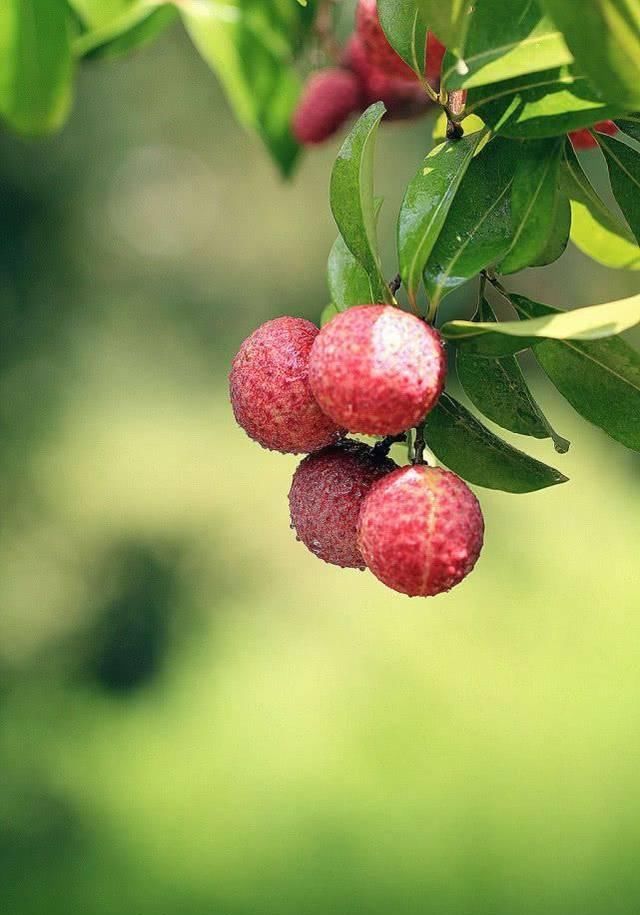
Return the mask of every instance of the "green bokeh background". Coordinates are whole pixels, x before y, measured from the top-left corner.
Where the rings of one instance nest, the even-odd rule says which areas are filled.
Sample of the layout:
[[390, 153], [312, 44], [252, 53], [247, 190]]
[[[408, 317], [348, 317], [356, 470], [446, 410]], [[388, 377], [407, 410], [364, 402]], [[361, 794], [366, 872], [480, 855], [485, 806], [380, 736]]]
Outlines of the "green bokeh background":
[[[327, 300], [323, 265], [334, 234], [326, 190], [335, 145], [307, 156], [293, 185], [282, 185], [258, 143], [236, 127], [215, 81], [177, 30], [130, 59], [84, 67], [72, 121], [59, 137], [35, 144], [0, 139], [0, 470], [0, 909], [10, 915], [213, 915], [307, 915], [333, 912], [522, 915], [529, 913], [633, 913], [640, 907], [640, 663], [640, 461], [575, 415], [533, 368], [533, 385], [558, 430], [575, 442], [569, 456], [555, 456], [548, 443], [516, 442], [566, 471], [570, 484], [525, 497], [479, 491], [487, 519], [486, 547], [475, 574], [453, 593], [434, 600], [410, 600], [386, 590], [369, 575], [323, 566], [297, 542], [289, 528], [286, 495], [296, 459], [262, 452], [235, 427], [226, 398], [227, 365], [242, 339], [261, 321], [284, 312], [316, 319]], [[517, 288], [559, 305], [591, 304], [638, 292], [638, 277], [606, 271], [572, 250], [552, 268], [517, 278]], [[389, 256], [400, 193], [430, 143], [430, 122], [384, 128], [379, 147], [379, 188], [386, 198], [381, 230]], [[457, 307], [472, 308], [472, 289], [457, 298]]]

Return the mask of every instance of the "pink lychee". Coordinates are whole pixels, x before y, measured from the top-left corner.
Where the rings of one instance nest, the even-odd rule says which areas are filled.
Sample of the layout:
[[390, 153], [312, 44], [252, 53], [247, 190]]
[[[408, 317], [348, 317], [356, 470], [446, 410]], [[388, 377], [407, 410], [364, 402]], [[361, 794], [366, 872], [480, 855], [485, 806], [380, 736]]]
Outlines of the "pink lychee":
[[361, 83], [362, 109], [378, 101], [383, 101], [387, 110], [386, 119], [390, 120], [410, 118], [425, 112], [431, 104], [415, 73], [412, 80], [398, 77], [372, 65], [359, 33], [354, 33], [349, 40], [343, 54], [343, 65], [351, 69]]
[[294, 475], [289, 496], [291, 521], [298, 537], [313, 553], [326, 562], [346, 568], [365, 568], [364, 562], [357, 545], [358, 520], [363, 500], [378, 479], [396, 469], [396, 464], [365, 444], [352, 441], [344, 441], [308, 456], [301, 462]]
[[285, 453], [308, 453], [329, 445], [341, 437], [342, 431], [320, 409], [311, 392], [308, 376], [310, 350], [318, 334], [318, 327], [305, 319], [290, 317], [281, 317], [266, 322], [245, 340], [233, 361], [230, 377], [230, 397], [236, 420], [249, 436], [266, 448]]
[[309, 365], [309, 380], [312, 391], [320, 407], [336, 424], [353, 432], [377, 435], [395, 435], [417, 425], [435, 405], [443, 389], [446, 371], [446, 360], [442, 340], [438, 332], [420, 319], [396, 307], [381, 305], [360, 305], [339, 314], [323, 327], [313, 344]]
[[335, 134], [351, 115], [363, 107], [362, 89], [358, 78], [347, 69], [335, 67], [318, 71], [310, 77], [304, 89], [292, 120], [292, 131], [298, 142], [304, 145], [320, 144]]
[[460, 582], [472, 571], [481, 551], [484, 534], [484, 521], [479, 503], [467, 485], [456, 475], [443, 469], [417, 465], [400, 468], [377, 482], [364, 501], [360, 516], [358, 543], [365, 563], [375, 576], [392, 589], [410, 596], [432, 596], [449, 590]]

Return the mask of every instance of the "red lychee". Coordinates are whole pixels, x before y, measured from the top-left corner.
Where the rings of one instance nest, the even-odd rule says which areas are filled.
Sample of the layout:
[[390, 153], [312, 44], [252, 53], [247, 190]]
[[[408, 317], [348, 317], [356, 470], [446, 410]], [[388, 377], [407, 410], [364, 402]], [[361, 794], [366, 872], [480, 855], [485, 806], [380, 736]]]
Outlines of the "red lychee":
[[[596, 138], [592, 135], [590, 129], [586, 128], [570, 132], [568, 135], [574, 149], [578, 151], [596, 148], [598, 145]], [[608, 120], [596, 123], [593, 128], [597, 132], [613, 136], [618, 132], [618, 127], [613, 121]]]
[[412, 68], [401, 58], [389, 43], [380, 23], [377, 10], [377, 0], [359, 0], [356, 12], [356, 32], [360, 37], [368, 58], [370, 66], [383, 71], [387, 76], [411, 82], [416, 82], [416, 75]]
[[335, 317], [323, 327], [313, 345], [309, 365], [309, 381], [314, 395], [321, 408], [336, 424], [354, 432], [377, 435], [397, 435], [418, 424], [435, 405], [442, 391], [446, 372], [446, 360], [442, 340], [438, 332], [415, 316], [392, 306], [378, 305], [363, 305], [351, 308]]
[[344, 441], [308, 456], [301, 462], [294, 475], [289, 497], [291, 521], [298, 537], [313, 553], [326, 562], [346, 568], [365, 568], [357, 543], [358, 521], [363, 500], [378, 479], [396, 469], [397, 465], [365, 444], [352, 441]]
[[360, 516], [358, 543], [365, 563], [375, 576], [392, 589], [411, 596], [432, 596], [449, 590], [463, 580], [473, 569], [482, 548], [484, 532], [484, 521], [479, 503], [467, 485], [456, 475], [446, 470], [419, 465], [400, 468], [376, 483], [364, 501]]
[[386, 74], [384, 70], [377, 68], [370, 63], [367, 52], [358, 33], [353, 33], [346, 47], [343, 56], [343, 64], [352, 70], [360, 82], [363, 109], [378, 101], [382, 101], [387, 109], [386, 120], [409, 118], [424, 113], [431, 104], [415, 73], [413, 81]]
[[347, 69], [335, 67], [318, 71], [311, 75], [303, 91], [292, 120], [292, 131], [298, 142], [304, 145], [320, 144], [335, 134], [351, 115], [363, 108], [363, 99], [361, 86], [357, 77]]
[[341, 437], [342, 431], [319, 408], [311, 392], [308, 377], [309, 357], [312, 345], [318, 334], [318, 328], [310, 322], [301, 318], [281, 317], [266, 322], [245, 340], [233, 361], [230, 377], [230, 397], [236, 420], [249, 436], [266, 448], [284, 453], [309, 453], [331, 444]]

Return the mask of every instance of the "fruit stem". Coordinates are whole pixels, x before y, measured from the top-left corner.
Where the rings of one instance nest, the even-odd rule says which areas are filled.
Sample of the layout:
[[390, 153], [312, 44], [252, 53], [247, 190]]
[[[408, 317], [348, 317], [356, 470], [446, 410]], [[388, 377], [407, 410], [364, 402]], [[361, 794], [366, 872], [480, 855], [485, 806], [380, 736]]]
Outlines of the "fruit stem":
[[509, 293], [497, 278], [494, 272], [490, 270], [485, 270], [481, 272], [481, 278], [483, 277], [490, 282], [493, 287], [505, 298], [510, 302]]
[[373, 446], [373, 451], [376, 457], [387, 457], [392, 446], [397, 443], [406, 442], [407, 440], [407, 436], [405, 432], [398, 435], [388, 436]]
[[327, 58], [334, 64], [338, 64], [341, 57], [341, 47], [335, 36], [334, 29], [333, 13], [337, 0], [322, 0], [319, 4], [314, 25], [314, 31], [320, 48]]
[[426, 463], [424, 459], [424, 453], [426, 445], [425, 438], [425, 424], [424, 422], [416, 427], [414, 454], [412, 463], [421, 465]]
[[479, 286], [478, 297], [478, 312], [480, 312], [482, 308], [482, 304], [485, 297], [485, 292], [487, 280], [487, 275], [483, 270], [480, 274]]
[[391, 293], [394, 297], [402, 285], [402, 280], [399, 272], [388, 284]]

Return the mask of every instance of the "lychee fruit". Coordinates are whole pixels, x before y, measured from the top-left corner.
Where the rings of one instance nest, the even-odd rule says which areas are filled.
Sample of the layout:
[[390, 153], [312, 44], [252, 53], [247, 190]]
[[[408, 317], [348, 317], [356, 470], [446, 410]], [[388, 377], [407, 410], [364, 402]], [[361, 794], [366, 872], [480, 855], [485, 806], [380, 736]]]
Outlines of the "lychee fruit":
[[321, 411], [311, 392], [308, 376], [310, 351], [319, 331], [315, 325], [305, 319], [290, 317], [281, 317], [266, 322], [245, 340], [233, 361], [229, 378], [231, 403], [237, 421], [250, 437], [268, 449], [285, 453], [308, 453], [329, 445], [339, 439], [343, 433], [330, 418]]
[[357, 544], [358, 522], [363, 500], [377, 480], [396, 469], [397, 465], [389, 458], [378, 454], [376, 450], [362, 443], [346, 440], [308, 456], [301, 462], [294, 475], [289, 496], [291, 522], [299, 540], [313, 553], [326, 562], [345, 568], [366, 568]]
[[372, 65], [359, 33], [354, 33], [349, 40], [343, 54], [343, 64], [352, 70], [360, 82], [363, 109], [378, 101], [382, 101], [387, 109], [386, 119], [390, 120], [410, 118], [424, 113], [431, 104], [418, 78], [413, 74], [413, 81], [396, 77]]
[[[588, 128], [570, 132], [568, 135], [574, 150], [579, 151], [595, 148], [599, 145], [596, 139]], [[596, 131], [613, 137], [618, 131], [617, 125], [611, 120], [596, 123], [593, 128]]]
[[443, 389], [446, 371], [446, 360], [442, 339], [436, 330], [415, 316], [395, 307], [383, 305], [364, 305], [351, 308], [337, 315], [322, 328], [313, 345], [309, 365], [309, 380], [312, 391], [321, 409], [339, 426], [354, 432], [376, 435], [395, 435], [417, 425], [435, 405]]
[[481, 552], [484, 534], [484, 521], [479, 503], [469, 487], [456, 475], [443, 469], [417, 465], [400, 468], [377, 482], [364, 501], [360, 516], [358, 544], [366, 564], [376, 577], [393, 590], [412, 596], [433, 596], [449, 590], [462, 581], [472, 570]]
[[335, 134], [351, 115], [363, 108], [363, 97], [361, 85], [356, 75], [347, 69], [335, 67], [318, 71], [311, 75], [303, 91], [292, 120], [292, 130], [297, 141], [303, 145], [321, 144]]

